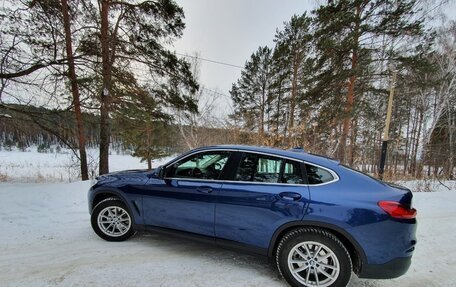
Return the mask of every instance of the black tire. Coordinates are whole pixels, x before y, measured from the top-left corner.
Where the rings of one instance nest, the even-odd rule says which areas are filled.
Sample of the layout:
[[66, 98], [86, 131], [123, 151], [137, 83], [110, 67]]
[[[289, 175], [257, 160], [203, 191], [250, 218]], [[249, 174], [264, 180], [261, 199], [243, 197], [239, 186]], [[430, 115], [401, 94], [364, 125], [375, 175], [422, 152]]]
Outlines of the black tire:
[[[91, 224], [93, 229], [98, 236], [105, 240], [110, 241], [124, 241], [128, 239], [135, 234], [133, 227], [133, 218], [128, 208], [120, 199], [113, 197], [114, 198], [109, 198], [102, 201], [96, 205], [92, 212], [91, 219]], [[119, 211], [127, 213], [118, 221], [122, 221], [122, 230], [118, 227], [118, 234], [114, 234], [117, 227], [112, 227], [113, 233], [109, 235], [109, 231], [103, 231], [100, 225], [105, 226], [109, 226], [109, 223], [99, 225], [98, 220], [100, 213], [106, 214], [108, 208], [115, 208]], [[118, 223], [119, 227], [121, 223]], [[128, 217], [129, 221], [126, 220]]]
[[[341, 241], [331, 233], [321, 229], [309, 227], [305, 227], [293, 230], [283, 236], [278, 245], [276, 250], [275, 263], [279, 272], [291, 286], [295, 287], [312, 286], [316, 286], [304, 282], [309, 272], [311, 273], [307, 279], [317, 281], [316, 277], [325, 279], [327, 277], [329, 281], [322, 286], [333, 287], [343, 287], [347, 286], [350, 280], [352, 269], [352, 264], [350, 256], [347, 250]], [[338, 274], [330, 274], [335, 279], [330, 279], [326, 275], [319, 273], [322, 268], [326, 272], [338, 272], [321, 266], [321, 262], [315, 261], [311, 262], [306, 259], [302, 259], [298, 252], [302, 250], [301, 246], [297, 252], [296, 247], [305, 242], [315, 242], [316, 249], [320, 246], [324, 247], [318, 254], [324, 253], [325, 248], [332, 252], [333, 256], [328, 259], [324, 259], [327, 265], [329, 263], [339, 266]], [[294, 262], [290, 263], [296, 271], [301, 268], [306, 268], [302, 271], [295, 272], [296, 276], [300, 278], [301, 282], [293, 275], [288, 262], [289, 255], [293, 260], [298, 253], [297, 260], [301, 260], [299, 264]], [[289, 254], [293, 251], [294, 256]], [[302, 254], [307, 255], [305, 250]], [[318, 273], [320, 275], [314, 276]]]

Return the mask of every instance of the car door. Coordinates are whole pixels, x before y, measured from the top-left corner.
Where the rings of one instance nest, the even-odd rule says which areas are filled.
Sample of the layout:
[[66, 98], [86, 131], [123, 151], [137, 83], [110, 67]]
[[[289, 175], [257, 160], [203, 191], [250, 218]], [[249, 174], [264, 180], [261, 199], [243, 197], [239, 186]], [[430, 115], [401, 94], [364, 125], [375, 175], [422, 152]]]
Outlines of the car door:
[[307, 185], [305, 185], [304, 166], [301, 162], [278, 157], [252, 153], [237, 153], [238, 163], [231, 180], [223, 182], [223, 185], [219, 192], [217, 201], [215, 219], [215, 234], [217, 238], [217, 242], [225, 244], [229, 241], [255, 246], [264, 250], [268, 249], [270, 240], [278, 227], [288, 222], [302, 219], [309, 200], [309, 191]]
[[143, 198], [144, 221], [146, 225], [162, 227], [209, 236], [214, 236], [214, 228], [215, 204], [217, 193], [222, 185], [216, 181], [222, 173], [226, 163], [230, 155], [229, 151], [207, 151], [193, 154], [167, 166], [164, 178], [151, 180], [147, 185], [145, 194]]

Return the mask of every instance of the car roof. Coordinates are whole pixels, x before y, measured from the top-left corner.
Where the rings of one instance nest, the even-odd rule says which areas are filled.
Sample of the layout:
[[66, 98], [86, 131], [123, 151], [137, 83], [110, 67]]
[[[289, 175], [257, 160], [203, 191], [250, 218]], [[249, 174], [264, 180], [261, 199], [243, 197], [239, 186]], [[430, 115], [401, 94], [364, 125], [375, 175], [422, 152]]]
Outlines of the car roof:
[[339, 161], [324, 156], [307, 153], [303, 149], [299, 148], [295, 148], [291, 150], [286, 150], [275, 148], [258, 146], [240, 145], [216, 145], [212, 146], [201, 147], [192, 151], [202, 150], [217, 150], [222, 149], [233, 150], [237, 150], [241, 151], [262, 153], [290, 158], [300, 160], [319, 165], [328, 166], [338, 165]]

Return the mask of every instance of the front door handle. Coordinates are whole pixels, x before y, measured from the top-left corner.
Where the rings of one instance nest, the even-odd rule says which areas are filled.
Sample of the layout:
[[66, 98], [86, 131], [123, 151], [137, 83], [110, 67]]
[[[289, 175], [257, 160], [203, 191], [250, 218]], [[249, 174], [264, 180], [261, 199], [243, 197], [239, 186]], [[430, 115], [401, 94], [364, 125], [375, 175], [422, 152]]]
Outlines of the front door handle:
[[199, 188], [198, 186], [196, 190], [199, 192], [203, 193], [207, 193], [207, 194], [212, 192], [214, 190], [210, 187], [206, 186], [200, 186]]
[[294, 192], [283, 192], [279, 194], [280, 197], [284, 199], [289, 200], [295, 201], [300, 199], [302, 197], [301, 194]]

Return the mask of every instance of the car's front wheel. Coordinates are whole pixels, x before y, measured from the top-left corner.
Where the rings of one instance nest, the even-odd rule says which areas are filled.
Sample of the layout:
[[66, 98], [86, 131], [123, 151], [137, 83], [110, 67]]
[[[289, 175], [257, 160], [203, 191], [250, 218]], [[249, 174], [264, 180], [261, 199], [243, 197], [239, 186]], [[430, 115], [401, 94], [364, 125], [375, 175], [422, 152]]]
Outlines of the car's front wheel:
[[96, 234], [107, 241], [123, 241], [131, 237], [135, 232], [132, 225], [132, 217], [124, 203], [120, 200], [116, 198], [109, 198], [100, 202], [93, 210], [91, 217], [91, 225]]
[[347, 250], [340, 240], [331, 233], [320, 229], [307, 227], [296, 229], [284, 235], [278, 245], [276, 253], [276, 264], [280, 273], [287, 281], [291, 286], [298, 287], [309, 286], [332, 287], [346, 286], [350, 279], [352, 268], [351, 258]]

